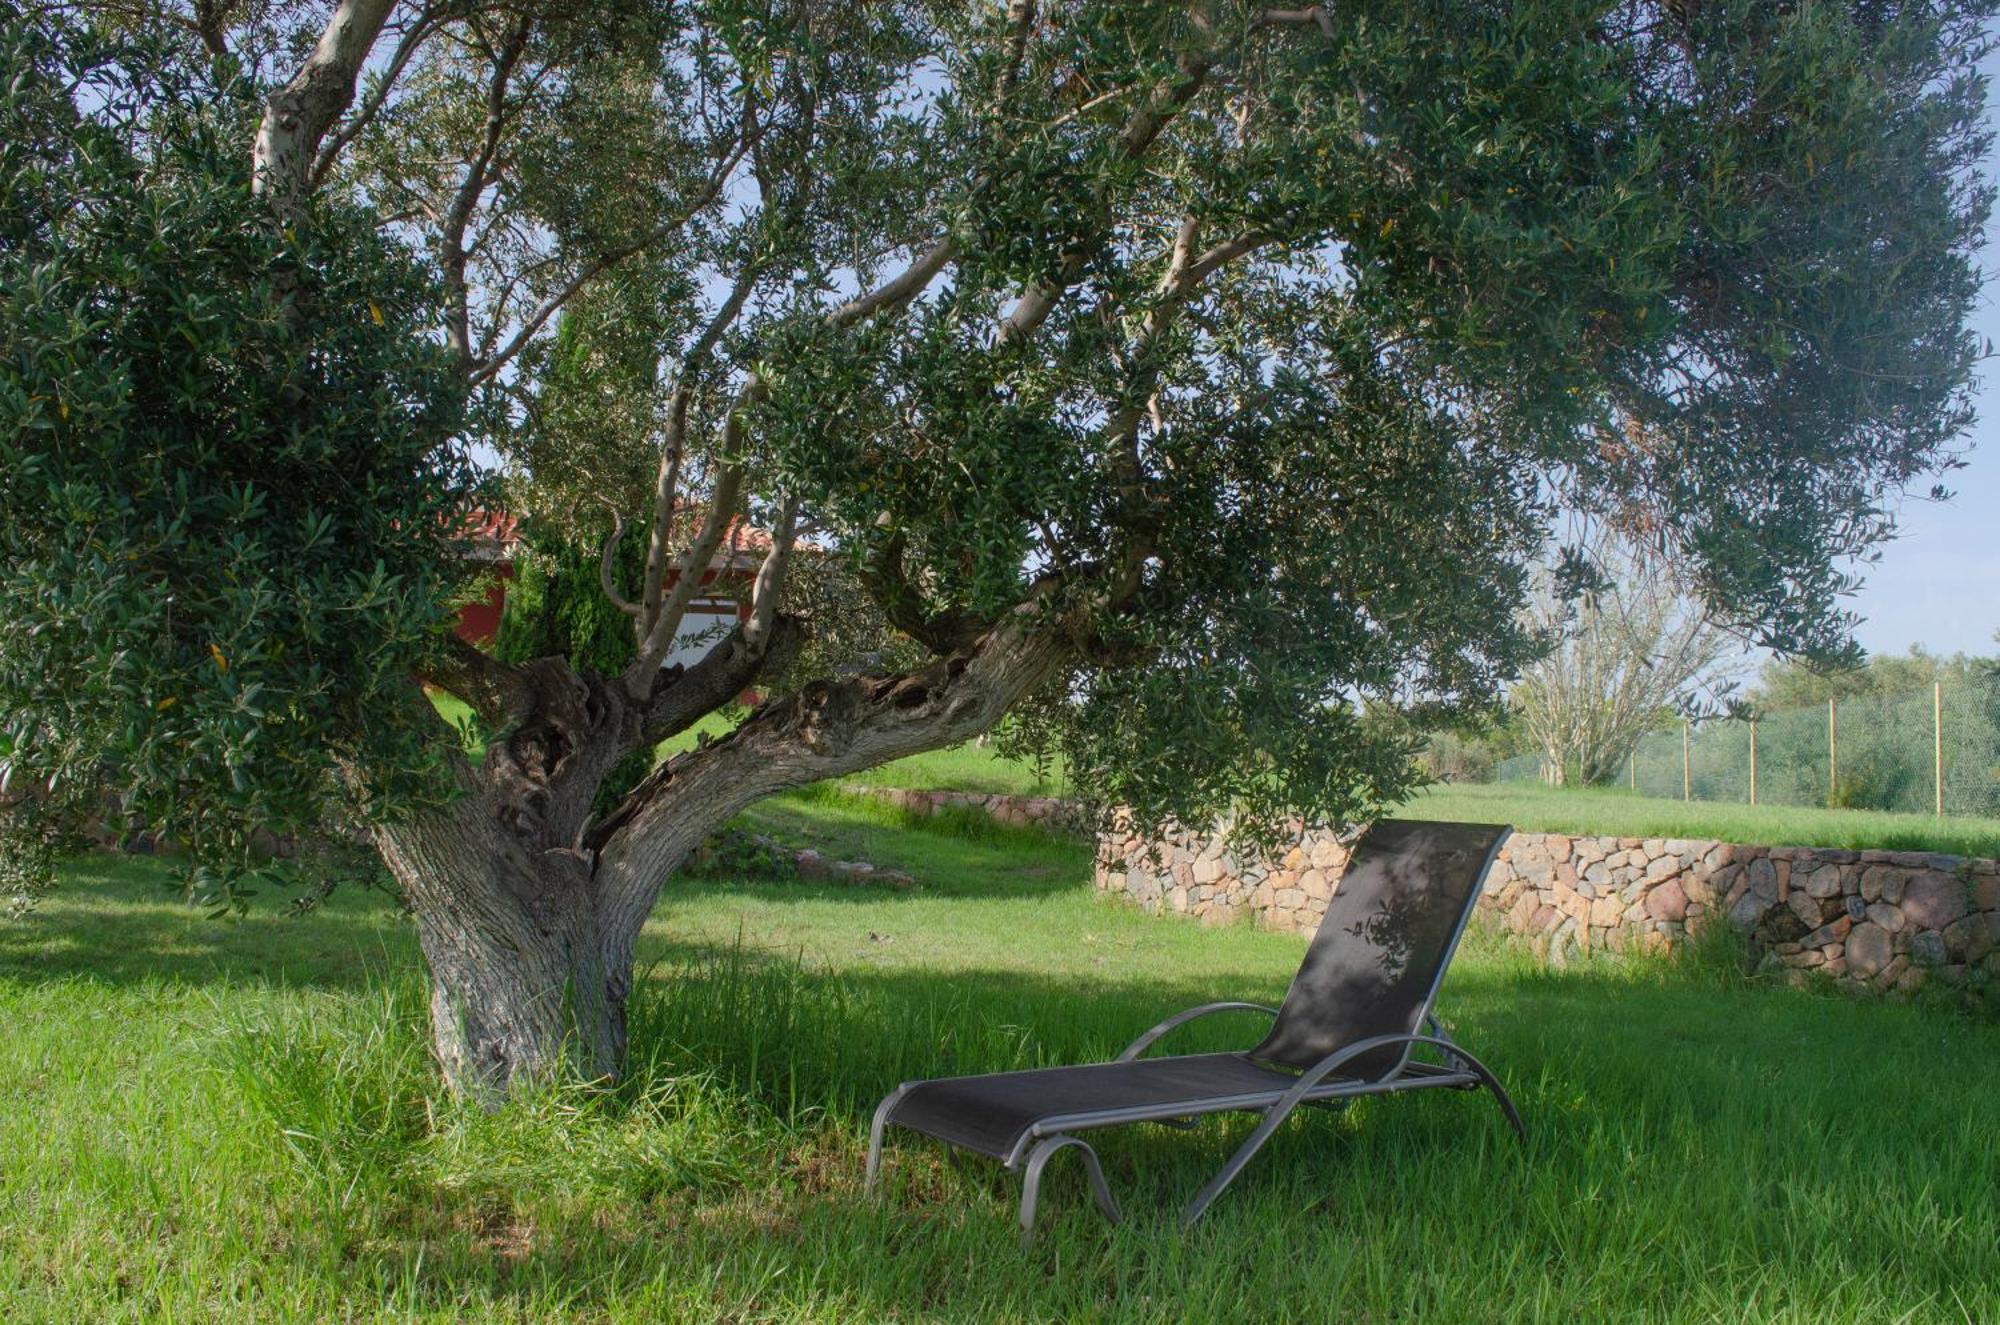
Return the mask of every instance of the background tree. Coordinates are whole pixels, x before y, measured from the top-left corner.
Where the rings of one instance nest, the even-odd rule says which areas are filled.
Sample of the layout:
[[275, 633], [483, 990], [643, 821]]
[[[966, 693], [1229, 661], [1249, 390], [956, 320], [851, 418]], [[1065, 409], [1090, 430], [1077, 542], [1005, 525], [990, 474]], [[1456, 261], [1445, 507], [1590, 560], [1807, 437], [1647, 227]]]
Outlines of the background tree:
[[[1515, 613], [1555, 505], [1646, 528], [1719, 620], [1775, 646], [1838, 653], [1846, 560], [1888, 533], [1889, 495], [1948, 465], [1967, 416], [1974, 250], [1983, 221], [1979, 2], [1915, 6], [1611, 3], [1337, 5], [1284, 10], [1227, 1], [822, 5], [786, 0], [548, 6], [343, 0], [331, 10], [276, 5], [219, 44], [266, 101], [240, 140], [260, 202], [238, 208], [243, 244], [272, 245], [361, 206], [435, 274], [443, 354], [474, 414], [413, 392], [367, 463], [424, 474], [466, 426], [547, 481], [591, 438], [525, 449], [542, 346], [564, 306], [643, 264], [659, 355], [640, 509], [625, 511], [644, 569], [609, 596], [631, 625], [632, 656], [615, 676], [553, 656], [513, 665], [428, 634], [423, 647], [341, 656], [334, 694], [393, 665], [464, 698], [493, 733], [475, 766], [440, 723], [428, 739], [454, 796], [379, 798], [368, 705], [312, 712], [272, 746], [277, 767], [332, 768], [376, 806], [375, 839], [409, 899], [433, 981], [433, 1033], [448, 1078], [487, 1091], [572, 1061], [591, 1075], [617, 1070], [636, 936], [662, 885], [703, 835], [758, 797], [983, 733], [1008, 712], [1082, 784], [1152, 820], [1232, 809], [1252, 833], [1298, 813], [1353, 820], [1409, 788], [1408, 742], [1364, 730], [1357, 699], [1394, 702], [1419, 726], [1470, 712], [1533, 652]], [[10, 730], [50, 733], [11, 757], [35, 776], [109, 756], [122, 784], [234, 786], [164, 740], [108, 741], [114, 715], [146, 734], [170, 673], [135, 653], [121, 689], [104, 688], [106, 630], [79, 614], [65, 633], [88, 644], [4, 692]], [[43, 543], [13, 545], [0, 603], [9, 651], [52, 619], [26, 566], [64, 539], [156, 584], [162, 548], [37, 476], [62, 445], [40, 422], [67, 369], [24, 381], [61, 328], [30, 332], [5, 367], [7, 507], [46, 506]], [[802, 626], [781, 608], [808, 525], [918, 658], [880, 671], [800, 666]], [[743, 626], [697, 667], [661, 669], [700, 569], [738, 516], [773, 531]], [[199, 488], [217, 469], [188, 394], [258, 402], [267, 426], [319, 428], [284, 399], [241, 390], [221, 357], [160, 403], [147, 456]], [[775, 676], [785, 685], [725, 736], [659, 765], [606, 816], [591, 811], [610, 769]], [[124, 123], [32, 60], [9, 85], [60, 104], [53, 151], [82, 131], [144, 136], [168, 118], [228, 119], [166, 95]], [[239, 541], [301, 526], [311, 488], [282, 454], [245, 479]], [[346, 545], [359, 557], [452, 529], [463, 491], [438, 486], [430, 519], [397, 505]], [[396, 359], [344, 380], [393, 383], [435, 358], [393, 298]], [[228, 565], [250, 588], [289, 603], [308, 558]], [[70, 241], [43, 230], [9, 253], [10, 290]], [[272, 657], [281, 635], [246, 608], [230, 659]], [[268, 253], [248, 250], [211, 277], [233, 292], [261, 289]], [[326, 250], [334, 288], [386, 281], [384, 264]], [[126, 278], [106, 268], [84, 301], [120, 306]], [[333, 347], [373, 326], [358, 287]], [[191, 593], [222, 582], [208, 562], [172, 563]], [[67, 478], [115, 505], [116, 469]], [[105, 723], [80, 722], [70, 696], [104, 693]], [[341, 641], [344, 652], [403, 635], [370, 627]]]
[[1801, 708], [1823, 709], [1829, 699], [1840, 700], [1873, 696], [1887, 697], [1926, 694], [1935, 682], [1954, 689], [1986, 680], [1999, 660], [1960, 653], [1947, 656], [1931, 654], [1920, 645], [1913, 645], [1906, 655], [1872, 655], [1860, 666], [1833, 668], [1816, 667], [1799, 659], [1776, 658], [1763, 665], [1749, 698], [1761, 711]]
[[1682, 592], [1671, 564], [1605, 529], [1590, 538], [1583, 549], [1590, 582], [1578, 596], [1566, 592], [1558, 566], [1543, 569], [1529, 598], [1527, 618], [1549, 645], [1548, 652], [1527, 666], [1510, 693], [1511, 702], [1541, 759], [1544, 780], [1553, 785], [1601, 783], [1615, 779], [1642, 736], [1671, 716], [1693, 710], [1705, 692], [1713, 700], [1742, 660], [1739, 643], [1710, 620], [1705, 606]]

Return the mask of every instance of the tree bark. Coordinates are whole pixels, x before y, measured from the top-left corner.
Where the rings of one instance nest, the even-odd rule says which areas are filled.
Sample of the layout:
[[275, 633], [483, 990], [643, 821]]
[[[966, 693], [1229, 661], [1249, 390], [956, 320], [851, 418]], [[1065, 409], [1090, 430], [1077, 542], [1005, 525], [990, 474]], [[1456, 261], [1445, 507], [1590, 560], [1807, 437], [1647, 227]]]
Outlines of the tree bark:
[[564, 850], [532, 851], [506, 824], [507, 816], [491, 796], [470, 796], [449, 807], [377, 830], [377, 845], [412, 910], [432, 983], [431, 1018], [436, 1053], [445, 1079], [460, 1093], [495, 1102], [525, 1083], [573, 1071], [588, 1080], [614, 1076], [623, 1060], [634, 931], [611, 946], [628, 956], [614, 967], [606, 961], [608, 926], [587, 857]]
[[376, 847], [410, 904], [432, 981], [432, 1030], [441, 1071], [455, 1090], [493, 1103], [527, 1081], [573, 1071], [591, 1080], [615, 1075], [625, 1049], [625, 1000], [630, 987], [630, 962], [606, 964], [606, 947], [629, 952], [637, 932], [608, 944], [601, 885], [583, 843], [593, 796], [609, 770], [640, 741], [643, 715], [613, 680], [576, 672], [555, 657], [509, 666], [465, 650], [450, 665], [490, 684], [462, 685], [506, 731], [489, 743], [481, 766], [458, 763], [458, 796], [449, 803], [375, 828]]

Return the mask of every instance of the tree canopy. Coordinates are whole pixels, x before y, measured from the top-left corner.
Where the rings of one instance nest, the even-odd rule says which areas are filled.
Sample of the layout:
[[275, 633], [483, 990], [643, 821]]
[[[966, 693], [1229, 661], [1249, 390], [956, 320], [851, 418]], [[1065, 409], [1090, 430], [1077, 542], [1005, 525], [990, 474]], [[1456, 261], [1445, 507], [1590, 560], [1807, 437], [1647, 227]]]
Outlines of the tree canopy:
[[171, 44], [112, 42], [14, 24], [0, 29], [10, 87], [0, 109], [0, 600], [0, 758], [12, 786], [50, 788], [92, 813], [107, 790], [141, 823], [215, 846], [207, 861], [228, 871], [245, 864], [249, 830], [319, 826], [342, 767], [368, 769], [346, 792], [418, 800], [436, 796], [438, 756], [408, 704], [411, 674], [434, 656], [463, 572], [448, 517], [476, 482], [461, 453], [464, 393], [430, 335], [441, 304], [431, 274], [348, 201], [318, 199], [289, 226], [244, 223], [250, 164], [239, 139], [256, 110], [240, 83], [215, 83]]

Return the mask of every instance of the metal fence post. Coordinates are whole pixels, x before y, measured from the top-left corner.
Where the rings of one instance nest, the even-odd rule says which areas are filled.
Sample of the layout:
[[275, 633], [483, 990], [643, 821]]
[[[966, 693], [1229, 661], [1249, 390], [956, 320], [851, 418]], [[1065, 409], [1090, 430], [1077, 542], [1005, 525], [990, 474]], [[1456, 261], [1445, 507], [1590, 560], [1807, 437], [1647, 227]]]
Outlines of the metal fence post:
[[1757, 803], [1757, 721], [1753, 717], [1749, 722], [1749, 804], [1754, 807]]
[[1941, 681], [1934, 681], [1934, 766], [1935, 812], [1936, 817], [1942, 819], [1943, 810], [1942, 763]]
[[1829, 787], [1828, 806], [1833, 806], [1838, 804], [1837, 755], [1837, 731], [1836, 700], [1830, 697], [1828, 703], [1829, 733]]
[[1684, 802], [1691, 800], [1691, 775], [1690, 752], [1689, 748], [1691, 728], [1691, 719], [1684, 718], [1683, 743], [1683, 780]]

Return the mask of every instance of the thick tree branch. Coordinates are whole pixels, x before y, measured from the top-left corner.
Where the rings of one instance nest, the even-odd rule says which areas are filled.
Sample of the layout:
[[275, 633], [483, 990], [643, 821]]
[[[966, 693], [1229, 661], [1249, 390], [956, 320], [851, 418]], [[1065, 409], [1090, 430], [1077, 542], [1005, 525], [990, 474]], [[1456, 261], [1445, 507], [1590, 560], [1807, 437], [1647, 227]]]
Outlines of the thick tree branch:
[[693, 666], [666, 672], [642, 713], [640, 741], [649, 747], [688, 729], [701, 719], [741, 695], [762, 677], [781, 670], [795, 657], [805, 635], [799, 621], [780, 614], [773, 619], [761, 648], [752, 649], [739, 626]]
[[426, 12], [404, 32], [386, 68], [360, 107], [317, 152], [309, 177], [309, 186], [315, 189], [322, 185], [337, 164], [340, 153], [375, 120], [381, 111], [402, 73], [420, 46], [444, 26], [441, 17], [433, 12]]
[[1031, 602], [969, 648], [918, 671], [813, 682], [795, 695], [761, 704], [741, 726], [719, 740], [675, 757], [658, 767], [590, 837], [598, 852], [598, 880], [608, 910], [626, 919], [644, 919], [664, 879], [708, 833], [742, 809], [780, 790], [868, 768], [900, 757], [961, 742], [990, 729], [1021, 697], [1056, 673], [1070, 653], [1064, 634]]
[[1036, 0], [1009, 0], [1007, 15], [1009, 30], [1007, 52], [996, 88], [996, 108], [1004, 114], [1005, 106], [1017, 86], [1037, 8]]
[[483, 720], [496, 727], [510, 726], [525, 717], [536, 704], [532, 683], [523, 673], [454, 635], [449, 640], [445, 654], [418, 678], [465, 701]]
[[258, 194], [278, 199], [283, 206], [308, 192], [310, 168], [321, 141], [353, 101], [358, 75], [396, 0], [340, 0], [313, 50], [290, 82], [269, 96], [253, 147], [253, 188]]

